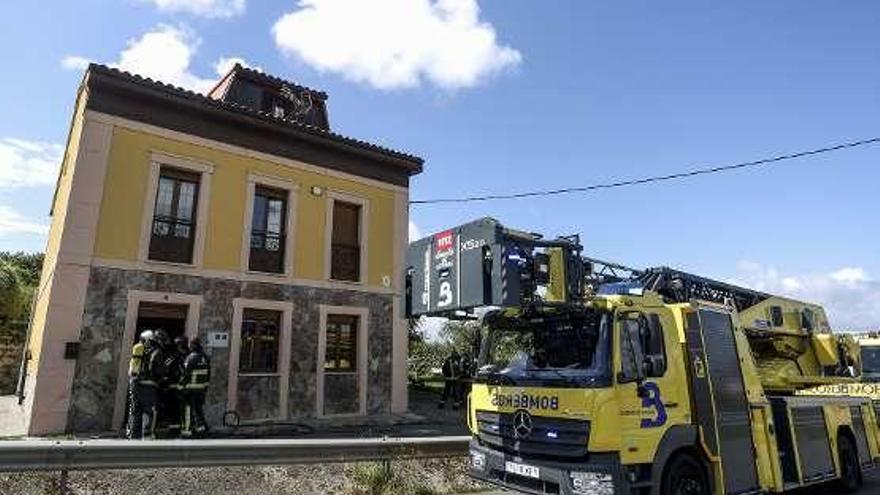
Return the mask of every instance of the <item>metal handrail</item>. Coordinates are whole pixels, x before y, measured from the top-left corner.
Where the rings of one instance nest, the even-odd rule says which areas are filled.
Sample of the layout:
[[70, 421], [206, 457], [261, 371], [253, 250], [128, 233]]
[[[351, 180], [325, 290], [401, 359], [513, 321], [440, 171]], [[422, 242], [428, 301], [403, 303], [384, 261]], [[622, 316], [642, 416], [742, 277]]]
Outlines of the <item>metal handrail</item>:
[[166, 440], [144, 441], [114, 440], [28, 440], [0, 441], [0, 472], [90, 470], [99, 469], [135, 469], [169, 467], [197, 467], [331, 463], [450, 457], [467, 455], [469, 436], [446, 436], [417, 438], [386, 438], [215, 440]]

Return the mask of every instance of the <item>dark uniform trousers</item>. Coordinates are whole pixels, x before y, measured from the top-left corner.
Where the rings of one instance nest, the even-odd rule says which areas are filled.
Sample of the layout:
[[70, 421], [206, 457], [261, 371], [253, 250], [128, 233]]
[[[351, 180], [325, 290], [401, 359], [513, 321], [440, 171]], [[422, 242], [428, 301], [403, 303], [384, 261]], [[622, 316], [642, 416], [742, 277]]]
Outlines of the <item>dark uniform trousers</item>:
[[206, 398], [206, 387], [195, 388], [191, 385], [183, 389], [183, 399], [184, 403], [181, 433], [182, 437], [202, 436], [207, 430], [207, 423], [204, 414], [204, 406]]
[[133, 346], [131, 359], [129, 365], [129, 378], [128, 419], [126, 425], [126, 436], [130, 439], [139, 439], [154, 438], [157, 403], [157, 384], [147, 374], [148, 370], [147, 362], [151, 354], [142, 342], [138, 342]]
[[133, 439], [141, 438], [142, 439], [155, 438], [155, 427], [157, 408], [157, 388], [154, 382], [143, 380], [136, 378], [130, 378], [129, 388], [130, 392], [129, 405], [129, 414], [127, 432], [128, 438]]
[[184, 383], [182, 388], [184, 405], [181, 432], [182, 437], [202, 436], [207, 430], [207, 424], [204, 414], [204, 406], [208, 384], [210, 377], [210, 369], [207, 359], [201, 354], [191, 354], [186, 360], [184, 368]]

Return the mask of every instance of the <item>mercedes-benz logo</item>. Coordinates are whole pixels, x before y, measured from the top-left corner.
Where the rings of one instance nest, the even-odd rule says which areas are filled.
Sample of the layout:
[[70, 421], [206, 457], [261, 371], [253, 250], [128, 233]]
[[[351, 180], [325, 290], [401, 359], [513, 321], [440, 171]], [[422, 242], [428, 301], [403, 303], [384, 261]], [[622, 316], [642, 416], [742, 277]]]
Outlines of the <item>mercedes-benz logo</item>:
[[526, 410], [519, 410], [514, 413], [513, 420], [513, 430], [515, 438], [520, 439], [525, 439], [531, 434], [533, 426], [532, 425], [532, 417]]

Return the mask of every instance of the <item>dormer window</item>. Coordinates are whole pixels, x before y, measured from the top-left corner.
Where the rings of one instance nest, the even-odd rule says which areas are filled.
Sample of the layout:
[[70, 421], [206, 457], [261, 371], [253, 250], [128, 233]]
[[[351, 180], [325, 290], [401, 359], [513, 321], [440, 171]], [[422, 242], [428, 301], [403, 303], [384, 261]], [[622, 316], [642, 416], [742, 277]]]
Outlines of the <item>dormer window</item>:
[[285, 116], [285, 110], [283, 106], [276, 102], [274, 106], [273, 113], [274, 117], [283, 119]]

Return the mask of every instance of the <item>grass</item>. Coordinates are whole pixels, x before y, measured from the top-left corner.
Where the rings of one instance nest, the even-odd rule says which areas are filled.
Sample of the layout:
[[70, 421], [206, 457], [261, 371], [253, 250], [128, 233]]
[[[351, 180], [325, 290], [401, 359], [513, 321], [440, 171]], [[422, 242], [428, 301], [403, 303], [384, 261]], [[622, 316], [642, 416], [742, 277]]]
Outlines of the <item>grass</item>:
[[351, 489], [351, 495], [436, 495], [485, 491], [488, 487], [474, 482], [466, 476], [466, 459], [435, 459], [431, 460], [403, 460], [388, 462], [368, 462], [354, 465], [349, 472], [349, 478], [354, 484]]

